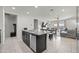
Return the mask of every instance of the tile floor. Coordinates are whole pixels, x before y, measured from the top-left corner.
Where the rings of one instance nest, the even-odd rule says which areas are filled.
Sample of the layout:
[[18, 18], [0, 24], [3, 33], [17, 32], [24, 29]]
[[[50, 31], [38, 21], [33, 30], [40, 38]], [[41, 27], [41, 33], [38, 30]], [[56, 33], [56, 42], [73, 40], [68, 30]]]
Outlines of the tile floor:
[[[57, 36], [56, 39], [54, 36], [53, 39], [49, 40], [51, 39], [47, 39], [47, 49], [42, 53], [74, 53], [78, 52], [79, 51], [78, 49], [79, 49], [77, 46], [77, 44], [79, 41], [79, 39], [77, 42], [76, 39], [67, 38], [63, 38], [62, 36], [62, 38]], [[7, 38], [5, 41], [5, 43], [0, 45], [0, 52], [3, 53], [33, 53], [28, 47], [28, 46], [24, 44], [24, 42], [15, 38]], [[77, 50], [78, 50], [78, 51], [77, 51]]]
[[7, 38], [5, 41], [5, 43], [0, 45], [0, 52], [3, 53], [25, 53], [23, 52], [27, 53], [25, 52], [29, 53], [32, 53], [32, 51], [25, 45], [23, 41], [19, 40], [18, 40], [15, 38]]
[[76, 53], [77, 52], [76, 47], [77, 49], [76, 40], [75, 39], [65, 38], [61, 37], [63, 38], [60, 37], [56, 37], [58, 38], [53, 38], [52, 40], [48, 40], [47, 43], [47, 47], [48, 47], [46, 51], [43, 52], [50, 53]]

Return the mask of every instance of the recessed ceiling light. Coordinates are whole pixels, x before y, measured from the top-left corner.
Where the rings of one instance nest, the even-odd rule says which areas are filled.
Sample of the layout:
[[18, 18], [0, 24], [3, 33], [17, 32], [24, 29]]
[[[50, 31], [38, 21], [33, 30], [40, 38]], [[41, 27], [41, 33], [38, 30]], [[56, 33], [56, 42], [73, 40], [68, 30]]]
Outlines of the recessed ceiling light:
[[27, 14], [30, 14], [30, 12], [27, 12]]
[[62, 13], [63, 12], [66, 10], [62, 9]]
[[50, 9], [50, 11], [53, 11], [53, 9]]
[[11, 8], [14, 10], [17, 8], [13, 7]]
[[33, 6], [36, 8], [38, 8], [38, 6]]

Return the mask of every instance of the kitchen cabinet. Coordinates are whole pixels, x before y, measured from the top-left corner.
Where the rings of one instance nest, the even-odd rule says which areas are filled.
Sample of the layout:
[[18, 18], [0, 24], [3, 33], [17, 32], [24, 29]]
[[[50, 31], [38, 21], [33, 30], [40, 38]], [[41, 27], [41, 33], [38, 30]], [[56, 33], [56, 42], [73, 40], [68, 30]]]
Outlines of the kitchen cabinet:
[[46, 51], [46, 43], [47, 39], [46, 41], [47, 37], [47, 33], [35, 31], [22, 31], [22, 37], [24, 38], [22, 38], [25, 44], [34, 52], [39, 53], [44, 51], [45, 49]]
[[22, 38], [25, 44], [27, 44], [28, 48], [30, 45], [30, 36], [28, 32], [23, 31], [22, 34]]

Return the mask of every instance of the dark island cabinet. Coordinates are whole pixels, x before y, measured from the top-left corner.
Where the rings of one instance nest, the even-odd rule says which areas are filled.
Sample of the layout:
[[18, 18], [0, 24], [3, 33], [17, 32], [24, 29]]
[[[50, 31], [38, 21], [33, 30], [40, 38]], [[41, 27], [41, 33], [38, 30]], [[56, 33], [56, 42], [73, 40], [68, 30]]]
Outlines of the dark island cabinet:
[[27, 44], [28, 48], [30, 45], [30, 34], [28, 32], [22, 31], [22, 38], [25, 44]]
[[44, 52], [42, 51], [46, 50], [46, 40], [47, 34], [39, 34], [41, 35], [37, 34], [36, 34], [32, 32], [31, 33], [26, 31], [22, 31], [22, 38], [24, 42], [33, 52], [37, 53]]
[[37, 38], [36, 43], [36, 52], [41, 52], [45, 50], [46, 48], [46, 34], [42, 35], [35, 37]]

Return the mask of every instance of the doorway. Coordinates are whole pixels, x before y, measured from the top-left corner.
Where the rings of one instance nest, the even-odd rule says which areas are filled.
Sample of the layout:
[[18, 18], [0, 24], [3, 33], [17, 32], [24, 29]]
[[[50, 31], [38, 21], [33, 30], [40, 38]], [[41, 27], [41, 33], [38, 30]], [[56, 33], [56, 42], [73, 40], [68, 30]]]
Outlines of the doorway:
[[17, 15], [6, 13], [5, 14], [5, 38], [9, 38], [16, 37], [17, 27]]

